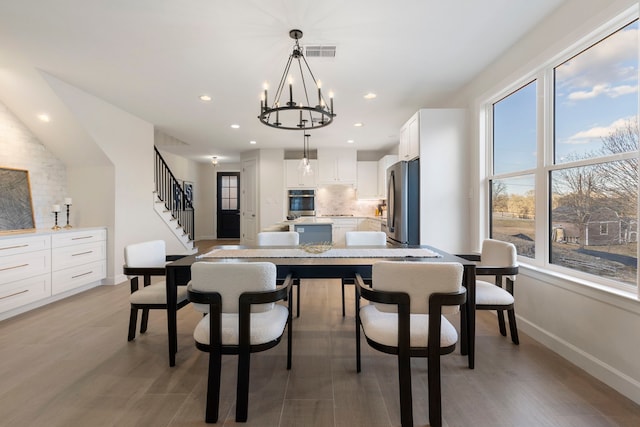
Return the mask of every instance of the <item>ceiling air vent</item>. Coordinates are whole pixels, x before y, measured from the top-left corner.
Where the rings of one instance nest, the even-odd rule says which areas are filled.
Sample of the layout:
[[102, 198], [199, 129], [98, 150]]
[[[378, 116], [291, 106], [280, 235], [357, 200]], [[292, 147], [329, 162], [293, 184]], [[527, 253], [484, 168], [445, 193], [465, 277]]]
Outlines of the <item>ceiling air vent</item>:
[[336, 46], [324, 45], [309, 45], [305, 47], [305, 56], [308, 58], [335, 58], [336, 52]]

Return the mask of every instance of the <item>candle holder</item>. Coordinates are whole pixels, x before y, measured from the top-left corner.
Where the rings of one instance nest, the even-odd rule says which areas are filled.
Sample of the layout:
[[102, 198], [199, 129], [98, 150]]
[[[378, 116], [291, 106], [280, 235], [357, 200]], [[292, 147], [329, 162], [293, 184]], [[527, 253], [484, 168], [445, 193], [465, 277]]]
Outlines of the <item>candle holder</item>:
[[71, 229], [72, 227], [69, 222], [70, 218], [70, 208], [71, 204], [69, 203], [70, 204], [66, 204], [66, 225], [63, 227], [66, 229]]
[[58, 224], [58, 213], [60, 212], [54, 211], [53, 211], [55, 219], [55, 224], [52, 228], [52, 230], [60, 230], [61, 228]]

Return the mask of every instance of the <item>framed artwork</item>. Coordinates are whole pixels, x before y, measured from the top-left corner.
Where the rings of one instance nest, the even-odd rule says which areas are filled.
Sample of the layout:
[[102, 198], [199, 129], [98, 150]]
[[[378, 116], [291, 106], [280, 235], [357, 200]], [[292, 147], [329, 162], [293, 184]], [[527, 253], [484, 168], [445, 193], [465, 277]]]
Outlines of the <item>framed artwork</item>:
[[183, 181], [183, 187], [185, 195], [185, 198], [184, 209], [189, 209], [193, 207], [193, 182], [185, 181]]
[[179, 182], [175, 180], [172, 180], [173, 185], [172, 192], [172, 200], [173, 204], [172, 209], [174, 212], [177, 211], [182, 210], [182, 191]]
[[6, 232], [30, 230], [35, 229], [35, 224], [32, 199], [30, 187], [29, 174], [28, 170], [22, 170], [6, 168], [0, 168], [0, 232]]

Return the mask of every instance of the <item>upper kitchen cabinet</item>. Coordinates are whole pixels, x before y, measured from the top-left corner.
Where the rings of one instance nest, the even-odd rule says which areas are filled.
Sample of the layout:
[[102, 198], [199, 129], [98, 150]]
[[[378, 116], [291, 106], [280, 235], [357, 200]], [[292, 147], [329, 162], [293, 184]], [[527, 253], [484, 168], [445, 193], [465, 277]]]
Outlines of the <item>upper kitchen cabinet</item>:
[[398, 152], [399, 156], [399, 160], [403, 160], [408, 161], [420, 157], [420, 112], [417, 112], [403, 125], [400, 131], [400, 139]]
[[379, 198], [386, 199], [387, 195], [387, 178], [386, 176], [387, 168], [398, 161], [398, 155], [384, 155], [378, 162], [378, 180], [377, 184], [378, 188], [378, 194]]
[[378, 161], [357, 161], [357, 186], [356, 190], [358, 199], [378, 199], [380, 194], [378, 190]]
[[292, 160], [285, 160], [285, 172], [286, 188], [315, 188], [317, 184], [318, 164], [317, 160], [310, 160], [312, 173], [305, 175], [300, 167], [301, 160], [297, 159]]
[[357, 153], [356, 149], [343, 148], [318, 148], [318, 184], [344, 184], [355, 185], [357, 180]]

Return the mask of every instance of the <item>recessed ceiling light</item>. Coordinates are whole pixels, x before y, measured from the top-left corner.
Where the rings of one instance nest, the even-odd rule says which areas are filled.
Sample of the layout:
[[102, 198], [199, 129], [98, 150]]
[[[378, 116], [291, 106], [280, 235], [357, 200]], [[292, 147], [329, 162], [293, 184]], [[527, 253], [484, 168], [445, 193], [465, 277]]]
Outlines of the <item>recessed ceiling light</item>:
[[236, 124], [232, 124], [230, 127], [234, 129], [239, 129], [240, 127], [240, 125]]
[[254, 140], [252, 140], [251, 139], [250, 144], [254, 145], [258, 143]]
[[208, 102], [212, 100], [211, 96], [204, 94], [199, 96], [199, 99], [202, 101]]
[[365, 95], [364, 94], [364, 98], [368, 100], [376, 98], [378, 96], [374, 93], [370, 92]]
[[347, 143], [352, 144], [355, 142], [353, 139], [349, 139], [348, 141], [347, 139]]
[[355, 123], [354, 126], [357, 127], [362, 127], [363, 125], [363, 123], [359, 122], [357, 123]]
[[47, 114], [42, 113], [37, 116], [40, 120], [47, 123], [51, 121], [50, 116]]

